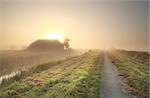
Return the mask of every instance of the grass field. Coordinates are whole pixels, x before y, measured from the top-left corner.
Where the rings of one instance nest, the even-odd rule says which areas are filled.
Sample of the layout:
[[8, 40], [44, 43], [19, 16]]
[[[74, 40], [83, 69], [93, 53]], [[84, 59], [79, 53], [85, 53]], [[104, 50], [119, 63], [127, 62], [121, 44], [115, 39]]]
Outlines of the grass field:
[[112, 59], [112, 61], [116, 66], [123, 80], [123, 85], [126, 90], [130, 93], [138, 97], [139, 98], [149, 98], [149, 66], [148, 61], [149, 63], [149, 57], [148, 53], [143, 52], [121, 51], [112, 51], [111, 50], [110, 55]]
[[21, 50], [17, 50], [11, 51], [13, 50], [6, 51], [6, 50], [4, 51], [0, 51], [0, 76], [6, 75], [8, 74], [12, 74], [10, 73], [23, 69], [21, 68], [25, 68], [29, 67], [34, 64], [34, 65], [46, 63], [51, 61], [55, 61], [69, 57], [70, 57], [83, 53], [79, 50], [73, 50], [60, 52], [58, 51], [50, 52], [52, 51], [33, 51]]
[[95, 51], [84, 53], [83, 55], [79, 56], [72, 57], [65, 60], [58, 61], [56, 62], [52, 62], [44, 64], [34, 66], [30, 69], [23, 72], [19, 75], [9, 80], [1, 85], [0, 92], [0, 98], [99, 98], [100, 87], [101, 69], [103, 54], [103, 53], [99, 51]]

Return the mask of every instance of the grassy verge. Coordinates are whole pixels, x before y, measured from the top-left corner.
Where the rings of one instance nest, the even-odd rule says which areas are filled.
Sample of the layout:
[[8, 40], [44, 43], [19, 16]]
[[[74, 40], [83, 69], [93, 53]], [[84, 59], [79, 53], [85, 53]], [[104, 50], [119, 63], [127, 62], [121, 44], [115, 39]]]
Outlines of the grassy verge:
[[102, 55], [99, 51], [93, 51], [84, 54], [80, 56], [72, 58], [62, 62], [59, 62], [59, 64], [56, 63], [56, 66], [45, 68], [48, 70], [40, 70], [44, 68], [42, 67], [37, 69], [41, 71], [36, 71], [28, 76], [18, 81], [16, 81], [8, 86], [0, 90], [0, 98], [99, 98], [100, 72], [101, 69]]
[[149, 65], [143, 64], [137, 61], [137, 59], [133, 60], [133, 59], [131, 60], [132, 57], [127, 56], [122, 54], [122, 53], [115, 51], [110, 53], [113, 63], [117, 66], [118, 72], [119, 70], [120, 76], [124, 77], [123, 78], [123, 84], [125, 89], [130, 93], [138, 97], [139, 98], [149, 98]]

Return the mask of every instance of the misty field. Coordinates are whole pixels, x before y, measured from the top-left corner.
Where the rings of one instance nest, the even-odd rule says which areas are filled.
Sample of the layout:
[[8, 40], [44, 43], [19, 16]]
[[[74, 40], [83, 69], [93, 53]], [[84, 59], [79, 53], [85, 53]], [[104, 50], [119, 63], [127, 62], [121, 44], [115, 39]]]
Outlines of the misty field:
[[60, 52], [58, 50], [57, 52], [55, 51], [51, 52], [53, 51], [35, 51], [19, 50], [21, 51], [17, 50], [16, 51], [11, 50], [9, 51], [0, 51], [0, 76], [6, 75], [19, 70], [30, 67], [31, 65], [42, 64], [47, 62], [60, 60], [63, 59], [74, 56], [74, 55], [78, 55], [82, 53], [82, 51], [75, 50], [77, 51], [72, 50]]
[[111, 50], [110, 55], [112, 59], [112, 63], [113, 61], [114, 65], [116, 65], [118, 71], [123, 81], [123, 85], [125, 90], [126, 90], [131, 94], [137, 96], [139, 98], [149, 98], [149, 67], [149, 54], [146, 52], [127, 51], [112, 51]]
[[[106, 74], [103, 69], [105, 64], [109, 64], [105, 57], [107, 54], [110, 61], [114, 64], [111, 66], [116, 66], [116, 70], [115, 70], [121, 81], [122, 89], [126, 91], [130, 94], [135, 96], [138, 98], [149, 98], [149, 54], [146, 52], [127, 51], [123, 50], [113, 50], [109, 51], [95, 50], [91, 50], [81, 54], [81, 52], [66, 51], [62, 53], [57, 52], [57, 54], [53, 52], [49, 53], [44, 52], [42, 53], [36, 53], [33, 55], [34, 52], [30, 53], [23, 52], [22, 54], [15, 54], [15, 52], [9, 53], [8, 51], [7, 53], [12, 56], [17, 57], [16, 62], [18, 65], [17, 59], [20, 60], [22, 59], [23, 53], [25, 54], [26, 59], [24, 59], [24, 62], [28, 62], [28, 64], [26, 65], [22, 62], [22, 66], [13, 66], [14, 69], [19, 70], [19, 73], [16, 73], [13, 77], [7, 78], [2, 79], [0, 87], [0, 98], [100, 98], [101, 92], [100, 94], [101, 88], [101, 82], [104, 77], [102, 78], [103, 75]], [[35, 60], [35, 64], [29, 65], [29, 57], [32, 55], [33, 57], [30, 61]], [[26, 70], [22, 70], [22, 67], [26, 67], [25, 66], [30, 66]], [[10, 66], [5, 67], [6, 69], [10, 67], [9, 71], [13, 71]], [[10, 57], [6, 54], [5, 57]], [[39, 57], [42, 58], [40, 62]], [[109, 85], [108, 87], [114, 87]], [[26, 56], [30, 54], [30, 56]], [[107, 72], [110, 73], [112, 72]]]
[[1, 85], [0, 90], [0, 98], [99, 98], [100, 85], [102, 58], [103, 60], [103, 53], [99, 51], [95, 50], [97, 51], [87, 52], [85, 53], [80, 56], [75, 56], [67, 59], [54, 62], [45, 63], [45, 64], [36, 65], [29, 69], [30, 70], [23, 71], [18, 75], [12, 78], [7, 80]]

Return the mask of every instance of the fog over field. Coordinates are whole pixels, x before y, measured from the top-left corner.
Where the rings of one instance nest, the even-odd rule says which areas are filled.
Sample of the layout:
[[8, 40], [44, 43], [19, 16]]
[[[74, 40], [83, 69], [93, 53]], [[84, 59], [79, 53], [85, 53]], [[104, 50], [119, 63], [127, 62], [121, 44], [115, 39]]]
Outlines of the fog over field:
[[149, 0], [0, 0], [0, 98], [149, 98], [149, 58], [150, 54], [149, 42], [148, 23], [149, 19]]

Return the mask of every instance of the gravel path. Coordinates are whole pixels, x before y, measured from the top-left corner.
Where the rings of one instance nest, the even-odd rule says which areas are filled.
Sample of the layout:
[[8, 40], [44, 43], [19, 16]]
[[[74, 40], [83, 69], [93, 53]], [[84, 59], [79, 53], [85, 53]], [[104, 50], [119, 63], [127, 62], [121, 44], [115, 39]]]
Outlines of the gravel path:
[[128, 94], [123, 91], [121, 86], [121, 82], [118, 76], [116, 70], [115, 72], [114, 67], [106, 53], [104, 55], [104, 59], [102, 73], [102, 77], [100, 85], [101, 85], [100, 90], [100, 98], [134, 98], [134, 97]]

